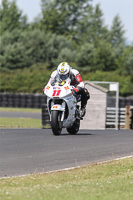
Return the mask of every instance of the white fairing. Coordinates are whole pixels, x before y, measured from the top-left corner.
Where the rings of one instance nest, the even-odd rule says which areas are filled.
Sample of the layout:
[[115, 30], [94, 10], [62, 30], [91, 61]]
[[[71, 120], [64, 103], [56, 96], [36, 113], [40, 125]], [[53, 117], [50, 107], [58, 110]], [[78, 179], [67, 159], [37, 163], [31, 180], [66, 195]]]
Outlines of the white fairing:
[[61, 111], [62, 115], [61, 116], [61, 120], [63, 123], [63, 127], [66, 128], [71, 127], [73, 124], [76, 118], [75, 116], [77, 101], [75, 97], [73, 95], [71, 89], [72, 91], [73, 86], [70, 85], [70, 79], [68, 78], [67, 80], [60, 82], [57, 81], [57, 82], [53, 79], [51, 79], [48, 83], [45, 88], [45, 92], [44, 92], [47, 96], [47, 102], [48, 110], [50, 117], [50, 122], [51, 120], [51, 112], [52, 110], [56, 110]]

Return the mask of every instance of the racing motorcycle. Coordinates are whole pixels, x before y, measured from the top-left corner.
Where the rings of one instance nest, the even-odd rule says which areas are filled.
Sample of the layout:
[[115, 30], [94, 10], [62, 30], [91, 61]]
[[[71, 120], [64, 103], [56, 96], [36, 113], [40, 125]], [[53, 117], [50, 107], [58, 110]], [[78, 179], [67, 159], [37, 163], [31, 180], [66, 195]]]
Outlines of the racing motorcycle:
[[81, 97], [80, 95], [76, 96], [73, 95], [72, 91], [74, 87], [70, 85], [70, 78], [65, 79], [67, 80], [61, 80], [57, 75], [53, 80], [49, 81], [47, 85], [45, 86], [44, 93], [47, 97], [47, 103], [48, 111], [50, 118], [52, 131], [54, 135], [60, 135], [62, 130], [62, 128], [66, 128], [67, 132], [70, 134], [76, 134], [79, 130], [81, 117], [80, 116], [80, 107], [78, 104], [79, 101], [81, 101]]

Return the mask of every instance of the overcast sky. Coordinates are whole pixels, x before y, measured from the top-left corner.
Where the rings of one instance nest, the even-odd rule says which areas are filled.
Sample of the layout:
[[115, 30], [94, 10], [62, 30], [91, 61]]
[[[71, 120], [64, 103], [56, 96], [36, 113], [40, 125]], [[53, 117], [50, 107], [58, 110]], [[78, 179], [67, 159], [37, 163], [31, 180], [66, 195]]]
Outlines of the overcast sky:
[[[118, 13], [123, 23], [125, 31], [126, 31], [125, 36], [126, 37], [128, 41], [133, 41], [133, 0], [93, 0], [93, 5], [95, 5], [98, 3], [100, 3], [103, 13], [105, 22], [105, 25], [109, 25], [107, 26], [110, 27], [113, 19]], [[31, 22], [35, 17], [41, 13], [41, 5], [40, 7], [41, 0], [16, 0], [18, 6], [22, 11], [23, 9], [23, 14], [25, 14], [28, 16], [28, 20]], [[1, 2], [3, 0], [0, 0], [0, 4]]]

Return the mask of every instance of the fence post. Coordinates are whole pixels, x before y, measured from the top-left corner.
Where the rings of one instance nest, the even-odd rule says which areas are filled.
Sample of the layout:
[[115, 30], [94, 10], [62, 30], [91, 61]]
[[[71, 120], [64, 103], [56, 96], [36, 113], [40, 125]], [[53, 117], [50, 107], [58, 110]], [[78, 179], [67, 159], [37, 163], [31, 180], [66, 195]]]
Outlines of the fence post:
[[50, 128], [51, 127], [51, 123], [50, 123], [48, 111], [47, 106], [48, 105], [44, 104], [42, 106], [42, 128]]
[[130, 106], [126, 106], [126, 110], [125, 123], [125, 129], [129, 130], [130, 129], [130, 125], [131, 119], [130, 120], [131, 114]]
[[130, 119], [130, 129], [133, 129], [133, 105], [130, 110], [131, 114]]

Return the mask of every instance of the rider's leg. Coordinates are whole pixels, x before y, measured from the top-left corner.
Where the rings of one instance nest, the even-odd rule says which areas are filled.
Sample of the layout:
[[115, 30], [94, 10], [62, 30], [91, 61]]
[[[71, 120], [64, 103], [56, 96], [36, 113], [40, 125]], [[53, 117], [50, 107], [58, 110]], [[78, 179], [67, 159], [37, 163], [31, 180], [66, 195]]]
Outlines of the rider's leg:
[[81, 96], [81, 117], [85, 117], [84, 116], [86, 112], [86, 107], [87, 101], [90, 97], [90, 95], [87, 89], [85, 88], [78, 87], [77, 91], [78, 90], [77, 92], [76, 90], [76, 94], [80, 94]]
[[85, 88], [84, 87], [81, 93], [81, 117], [84, 117], [86, 112], [86, 108], [87, 102], [90, 97], [90, 95], [87, 89]]

